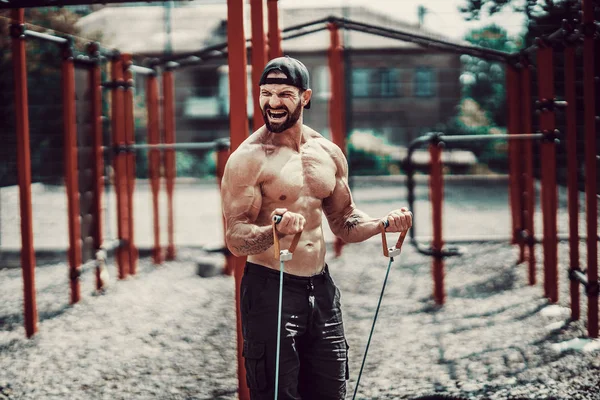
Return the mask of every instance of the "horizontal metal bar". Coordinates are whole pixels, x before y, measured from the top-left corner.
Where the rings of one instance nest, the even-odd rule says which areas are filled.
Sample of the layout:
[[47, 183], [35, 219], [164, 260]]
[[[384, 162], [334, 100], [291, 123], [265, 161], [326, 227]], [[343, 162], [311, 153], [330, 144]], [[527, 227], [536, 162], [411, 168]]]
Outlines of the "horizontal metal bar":
[[25, 30], [24, 34], [27, 37], [43, 40], [54, 43], [59, 45], [63, 45], [67, 43], [69, 41], [65, 38], [61, 37], [29, 30]]
[[154, 76], [157, 73], [155, 69], [140, 66], [136, 65], [131, 65], [130, 67], [131, 71], [137, 74]]
[[[99, 3], [103, 4], [112, 3], [117, 3], [138, 2], [141, 0], [2, 0], [0, 3], [0, 9], [24, 8], [37, 7], [49, 7], [62, 6], [83, 5]], [[143, 1], [148, 3], [152, 2], [163, 2], [163, 0], [145, 0]], [[172, 0], [179, 2], [187, 2], [191, 0]]]
[[569, 279], [577, 281], [582, 284], [587, 288], [589, 284], [589, 282], [587, 276], [583, 271], [579, 270], [571, 269], [569, 272]]
[[100, 250], [104, 250], [105, 252], [109, 252], [114, 250], [124, 245], [124, 241], [120, 239], [108, 239], [110, 240], [105, 240], [100, 247]]
[[230, 144], [229, 140], [225, 139], [226, 140], [218, 140], [210, 142], [184, 142], [178, 143], [142, 144], [137, 144], [117, 146], [103, 146], [103, 152], [122, 151], [130, 151], [153, 150], [151, 149], [160, 150], [216, 150], [220, 148], [229, 148]]
[[398, 39], [409, 42], [418, 44], [425, 47], [432, 48], [463, 54], [468, 54], [487, 59], [492, 59], [504, 62], [511, 57], [510, 53], [484, 48], [472, 45], [454, 43], [421, 35], [416, 34], [412, 32], [408, 32], [381, 27], [349, 20], [342, 18], [335, 18], [336, 22], [347, 29], [361, 30], [365, 32]]
[[473, 141], [483, 141], [499, 139], [514, 140], [538, 139], [542, 139], [545, 135], [543, 133], [530, 133], [526, 134], [505, 134], [483, 135], [441, 135], [437, 138], [442, 142], [450, 143], [454, 142]]
[[74, 59], [74, 63], [79, 66], [86, 67], [94, 67], [98, 65], [97, 60], [84, 56], [79, 55], [81, 56], [76, 56]]
[[287, 40], [304, 36], [310, 34], [325, 30], [328, 28], [325, 26], [320, 26], [322, 27], [317, 27], [312, 29], [306, 30], [302, 30], [298, 32], [282, 36], [282, 40]]
[[304, 23], [290, 26], [282, 30], [282, 33], [285, 33], [304, 29], [308, 27], [309, 27], [321, 24], [325, 24], [329, 22], [335, 22], [339, 19], [336, 17], [331, 16], [324, 18]]
[[[158, 144], [134, 144], [126, 147], [131, 148], [135, 150], [148, 150], [152, 149], [167, 150], [210, 150], [215, 149], [226, 144], [222, 143], [216, 142], [199, 142], [197, 143], [176, 143], [168, 144], [164, 143]], [[229, 143], [227, 141], [227, 147], [229, 147]]]

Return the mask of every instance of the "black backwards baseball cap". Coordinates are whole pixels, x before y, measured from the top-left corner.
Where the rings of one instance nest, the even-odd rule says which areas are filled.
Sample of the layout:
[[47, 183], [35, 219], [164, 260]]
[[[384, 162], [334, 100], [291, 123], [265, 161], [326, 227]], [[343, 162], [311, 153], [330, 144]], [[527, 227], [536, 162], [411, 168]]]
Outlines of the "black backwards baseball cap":
[[[303, 90], [309, 89], [310, 85], [309, 74], [307, 68], [303, 63], [296, 59], [288, 56], [284, 56], [273, 59], [267, 63], [259, 81], [259, 86], [266, 84], [285, 84], [297, 87]], [[267, 78], [268, 74], [273, 71], [279, 71], [287, 76], [284, 78]], [[311, 104], [310, 101], [303, 107], [309, 109]]]

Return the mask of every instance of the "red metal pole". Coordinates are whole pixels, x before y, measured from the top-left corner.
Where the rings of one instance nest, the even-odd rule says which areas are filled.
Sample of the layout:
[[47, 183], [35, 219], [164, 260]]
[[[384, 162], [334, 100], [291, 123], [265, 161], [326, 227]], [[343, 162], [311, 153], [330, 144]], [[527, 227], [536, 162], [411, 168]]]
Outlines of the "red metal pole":
[[[576, 93], [575, 70], [575, 48], [571, 45], [567, 45], [564, 50], [565, 74], [565, 99], [567, 103], [566, 114], [566, 142], [567, 164], [568, 203], [569, 225], [569, 242], [570, 260], [569, 265], [571, 270], [579, 270], [579, 247], [578, 216], [579, 210], [577, 166], [577, 137], [576, 114]], [[577, 320], [580, 318], [580, 299], [579, 282], [571, 279], [570, 286], [571, 312], [571, 320]]]
[[[153, 260], [154, 264], [162, 264], [162, 253], [160, 245], [160, 227], [159, 204], [158, 199], [160, 187], [160, 150], [152, 148], [149, 152], [149, 174], [152, 196], [154, 245], [153, 254]], [[160, 140], [159, 123], [159, 107], [158, 100], [159, 92], [158, 81], [156, 75], [151, 75], [147, 77], [146, 86], [146, 95], [148, 119], [147, 126], [148, 144], [159, 144]]]
[[598, 322], [599, 305], [598, 298], [599, 285], [598, 280], [598, 238], [597, 175], [596, 145], [597, 135], [594, 74], [595, 68], [594, 34], [596, 30], [594, 18], [594, 3], [590, 0], [583, 0], [583, 18], [584, 30], [583, 59], [584, 81], [584, 114], [585, 136], [585, 177], [587, 238], [587, 261], [588, 291], [588, 333], [590, 337], [597, 338], [599, 329]]
[[538, 40], [539, 48], [537, 54], [538, 76], [538, 93], [540, 104], [539, 123], [540, 129], [546, 136], [541, 145], [541, 161], [543, 166], [541, 170], [542, 180], [542, 206], [544, 230], [543, 244], [544, 252], [544, 278], [545, 296], [553, 303], [558, 301], [557, 241], [557, 198], [556, 173], [556, 151], [554, 138], [555, 122], [555, 115], [553, 109], [550, 105], [555, 96], [554, 89], [553, 49], [545, 44], [542, 40]]
[[[101, 75], [100, 65], [98, 61], [98, 46], [95, 42], [88, 45], [88, 55], [97, 62], [90, 71], [89, 76], [90, 83], [91, 101], [92, 131], [94, 151], [93, 150], [94, 165], [93, 169], [94, 179], [92, 212], [94, 216], [93, 229], [92, 233], [94, 244], [94, 249], [97, 250], [101, 247], [103, 240], [103, 221], [102, 200], [104, 184], [103, 136], [102, 123], [102, 98]], [[101, 271], [98, 267], [96, 270], [96, 289], [101, 291], [103, 287], [102, 280], [100, 276]]]
[[[524, 261], [524, 243], [521, 234], [523, 230], [523, 212], [522, 197], [523, 189], [521, 184], [522, 180], [521, 171], [521, 147], [519, 142], [515, 140], [508, 140], [509, 158], [509, 189], [512, 223], [512, 244], [519, 244], [520, 254], [518, 262], [520, 263]], [[517, 68], [511, 65], [506, 65], [507, 92], [508, 116], [508, 134], [515, 135], [519, 134], [521, 129], [520, 112], [521, 107], [520, 100], [519, 74]]]
[[[221, 147], [217, 148], [217, 163], [216, 168], [217, 182], [220, 191], [223, 176], [227, 160], [230, 154], [229, 149], [226, 145]], [[226, 252], [225, 256], [226, 260], [224, 271], [226, 275], [234, 275], [235, 258], [226, 248]], [[226, 224], [225, 220], [223, 215], [223, 232], [225, 235]], [[220, 211], [222, 216], [222, 205]], [[225, 236], [224, 238], [224, 244], [225, 242]]]
[[267, 0], [268, 16], [269, 29], [268, 32], [268, 38], [269, 50], [268, 55], [269, 59], [280, 57], [283, 55], [281, 34], [279, 27], [278, 7], [277, 0]]
[[263, 8], [263, 0], [251, 0], [251, 9], [252, 49], [251, 53], [252, 61], [252, 82], [253, 104], [254, 108], [253, 117], [253, 130], [258, 130], [264, 123], [259, 102], [259, 80], [267, 61], [266, 40], [264, 27]]
[[[522, 158], [524, 181], [524, 196], [523, 200], [524, 212], [524, 227], [527, 233], [528, 261], [528, 269], [529, 285], [536, 285], [536, 267], [535, 244], [534, 214], [535, 210], [535, 190], [533, 170], [533, 141], [529, 139], [522, 142]], [[521, 120], [523, 133], [532, 133], [532, 107], [531, 100], [532, 96], [531, 89], [531, 71], [530, 66], [527, 60], [522, 60], [523, 67], [520, 72], [521, 78], [521, 90], [519, 94], [523, 100]]]
[[24, 324], [27, 338], [31, 337], [38, 331], [38, 316], [36, 302], [35, 279], [35, 266], [36, 262], [33, 244], [32, 212], [31, 197], [31, 167], [28, 104], [28, 94], [26, 64], [26, 55], [24, 29], [24, 9], [13, 9], [11, 15], [12, 56], [13, 62], [13, 75], [15, 91], [15, 118], [17, 141], [17, 159], [20, 205], [21, 233], [21, 262], [24, 287]]
[[[249, 130], [247, 111], [247, 87], [246, 68], [247, 64], [244, 29], [243, 0], [227, 0], [228, 10], [228, 46], [229, 50], [228, 57], [229, 74], [230, 126], [231, 152], [235, 151], [248, 136]], [[246, 381], [246, 373], [242, 354], [243, 346], [243, 339], [241, 325], [240, 302], [240, 286], [246, 257], [234, 257], [235, 296], [236, 306], [237, 328], [238, 372], [239, 400], [249, 400], [250, 396]]]
[[[127, 161], [124, 151], [118, 150], [113, 154], [114, 180], [117, 209], [117, 226], [119, 239], [124, 243], [116, 249], [116, 257], [119, 273], [119, 279], [125, 279], [130, 269], [129, 266], [130, 257], [128, 248], [129, 244], [129, 220], [127, 193], [128, 189], [127, 178]], [[115, 53], [111, 61], [111, 79], [114, 85], [112, 89], [112, 141], [115, 149], [123, 149], [126, 143], [125, 128], [123, 74], [123, 64], [120, 54]]]
[[[174, 241], [174, 223], [173, 200], [176, 172], [175, 149], [166, 149], [164, 153], [165, 173], [167, 195], [168, 215], [167, 228], [168, 242], [166, 256], [166, 260], [174, 260], [176, 256]], [[172, 70], [168, 69], [163, 74], [163, 93], [164, 131], [165, 135], [164, 142], [167, 144], [175, 144], [175, 118], [174, 79]]]
[[444, 262], [443, 258], [440, 254], [442, 250], [443, 246], [442, 230], [443, 194], [444, 187], [441, 156], [442, 150], [440, 146], [436, 143], [429, 144], [430, 162], [430, 196], [432, 204], [433, 237], [432, 244], [432, 250], [436, 253], [433, 257], [432, 268], [432, 272], [434, 284], [434, 289], [433, 293], [436, 304], [443, 305], [445, 300], [444, 279]]
[[71, 290], [70, 303], [77, 303], [80, 299], [80, 285], [79, 281], [82, 256], [81, 251], [81, 232], [78, 179], [77, 140], [76, 106], [75, 101], [75, 82], [73, 57], [71, 43], [69, 42], [63, 49], [62, 73], [64, 140], [64, 161], [68, 214], [69, 250], [68, 250], [70, 286]]
[[[129, 257], [129, 274], [135, 275], [137, 271], [138, 253], [135, 243], [134, 228], [134, 213], [133, 198], [135, 186], [135, 151], [128, 151], [125, 156], [126, 161], [128, 219], [129, 245], [128, 247]], [[133, 63], [131, 54], [123, 54], [123, 73], [126, 86], [124, 97], [125, 115], [125, 142], [127, 146], [135, 144], [135, 127], [134, 114], [133, 75], [130, 68]]]
[[[345, 109], [344, 76], [343, 51], [338, 24], [333, 23], [329, 23], [328, 28], [330, 31], [330, 46], [328, 53], [329, 68], [331, 80], [331, 96], [329, 102], [329, 122], [332, 142], [336, 144], [344, 153], [346, 152], [345, 133]], [[334, 246], [335, 253], [336, 257], [341, 256], [342, 250], [345, 243], [342, 239], [336, 236]]]

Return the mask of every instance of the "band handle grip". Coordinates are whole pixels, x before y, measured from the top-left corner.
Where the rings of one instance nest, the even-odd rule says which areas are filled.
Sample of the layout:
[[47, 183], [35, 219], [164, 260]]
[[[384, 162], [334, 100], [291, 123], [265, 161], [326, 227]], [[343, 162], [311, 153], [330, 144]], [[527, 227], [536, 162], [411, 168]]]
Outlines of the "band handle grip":
[[[282, 215], [274, 215], [272, 223], [274, 242], [274, 255], [275, 259], [280, 260], [280, 252], [281, 254], [280, 246], [279, 237], [277, 233], [276, 226], [282, 219]], [[287, 251], [291, 254], [294, 252], [298, 244], [302, 231], [295, 234], [291, 244]]]
[[394, 247], [392, 248], [388, 248], [387, 240], [386, 235], [386, 229], [389, 225], [389, 221], [383, 220], [380, 225], [381, 232], [382, 238], [382, 244], [383, 252], [384, 256], [389, 257], [393, 257], [399, 255], [401, 251], [402, 246], [408, 231], [402, 231]]

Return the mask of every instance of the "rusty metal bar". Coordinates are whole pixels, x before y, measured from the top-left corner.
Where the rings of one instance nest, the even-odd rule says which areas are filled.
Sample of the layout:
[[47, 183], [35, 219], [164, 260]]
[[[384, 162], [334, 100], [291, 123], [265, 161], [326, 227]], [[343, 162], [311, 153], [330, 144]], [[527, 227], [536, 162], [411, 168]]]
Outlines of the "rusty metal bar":
[[[566, 141], [567, 163], [568, 206], [569, 222], [569, 271], [579, 271], [579, 229], [578, 231], [579, 209], [578, 178], [577, 173], [577, 146], [576, 95], [575, 60], [575, 50], [574, 46], [570, 45], [565, 47], [564, 52], [565, 78], [565, 98], [567, 103], [567, 107], [565, 111], [566, 117]], [[579, 284], [571, 280], [570, 285], [571, 313], [571, 320], [577, 320], [580, 318], [580, 299]]]
[[[524, 261], [524, 245], [521, 234], [523, 229], [522, 198], [521, 178], [520, 157], [521, 147], [519, 142], [508, 140], [509, 168], [509, 192], [510, 206], [512, 221], [512, 243], [519, 245], [520, 252], [519, 263]], [[520, 100], [520, 96], [519, 73], [516, 67], [512, 65], [506, 65], [506, 80], [507, 92], [506, 97], [508, 112], [508, 135], [515, 135], [519, 134], [521, 129], [520, 112], [521, 107]]]
[[[125, 279], [130, 271], [129, 262], [130, 260], [128, 247], [129, 245], [129, 217], [127, 195], [128, 188], [127, 179], [127, 164], [126, 155], [123, 151], [114, 155], [113, 160], [115, 194], [116, 198], [118, 239], [126, 243], [116, 249], [116, 257], [119, 274], [119, 279]], [[114, 53], [110, 65], [111, 80], [114, 84], [111, 89], [112, 97], [112, 109], [111, 113], [112, 125], [112, 138], [113, 146], [118, 147], [123, 147], [126, 143], [124, 104], [124, 90], [125, 82], [123, 79], [123, 63], [120, 54]]]
[[[168, 241], [166, 255], [166, 260], [175, 260], [176, 254], [174, 240], [174, 223], [173, 200], [176, 172], [176, 166], [175, 153], [174, 149], [167, 149], [164, 153], [164, 166], [167, 196], [167, 237]], [[164, 117], [163, 121], [164, 127], [164, 142], [167, 144], [175, 144], [175, 107], [174, 78], [172, 70], [167, 70], [163, 72], [163, 109]]]
[[587, 247], [587, 271], [589, 284], [596, 289], [588, 297], [588, 333], [590, 337], [597, 338], [599, 329], [598, 322], [599, 307], [598, 300], [598, 236], [597, 175], [598, 165], [596, 157], [597, 145], [597, 136], [596, 101], [595, 94], [597, 89], [594, 78], [595, 68], [595, 36], [597, 29], [594, 18], [594, 3], [590, 0], [583, 0], [582, 6], [583, 12], [583, 29], [584, 33], [583, 54], [584, 104], [585, 148], [585, 187], [586, 209]]
[[64, 167], [68, 213], [68, 225], [69, 247], [68, 251], [70, 288], [71, 292], [70, 301], [72, 305], [80, 300], [80, 268], [82, 261], [81, 245], [79, 193], [78, 180], [77, 133], [75, 94], [75, 79], [72, 46], [69, 41], [63, 48], [62, 75], [62, 88], [64, 135]]
[[[229, 72], [230, 128], [231, 152], [233, 153], [248, 136], [249, 130], [247, 111], [247, 77], [246, 67], [247, 63], [246, 44], [244, 29], [244, 0], [227, 0], [228, 31], [227, 36], [229, 46], [228, 59]], [[235, 296], [237, 329], [238, 395], [240, 400], [250, 400], [250, 394], [246, 382], [246, 372], [242, 355], [243, 347], [243, 340], [241, 323], [240, 300], [240, 286], [246, 257], [232, 257], [235, 282]]]
[[440, 255], [444, 244], [442, 236], [443, 193], [444, 188], [441, 155], [442, 151], [441, 146], [437, 143], [433, 142], [429, 144], [430, 161], [430, 195], [432, 207], [433, 238], [431, 248], [435, 253], [432, 260], [432, 273], [434, 285], [433, 296], [436, 304], [444, 304], [445, 299], [444, 280], [444, 261], [442, 256]]
[[[541, 153], [540, 157], [542, 162], [541, 175], [542, 190], [541, 197], [543, 220], [544, 244], [544, 282], [545, 296], [553, 303], [558, 301], [557, 241], [557, 203], [556, 168], [556, 146], [554, 134], [555, 128], [555, 114], [552, 109], [543, 107], [539, 110], [539, 126], [545, 136], [541, 144]], [[539, 104], [548, 104], [549, 101], [553, 101], [555, 96], [554, 87], [553, 48], [544, 44], [542, 40], [538, 40], [539, 46], [537, 54], [538, 76], [538, 92]]]
[[[534, 219], [536, 196], [534, 180], [533, 157], [533, 138], [528, 138], [523, 142], [522, 151], [522, 156], [524, 188], [523, 192], [524, 196], [523, 202], [524, 210], [524, 225], [527, 247], [528, 273], [529, 285], [536, 285], [536, 261], [535, 246], [537, 242], [535, 236]], [[522, 60], [522, 67], [520, 71], [521, 90], [519, 94], [524, 101], [522, 101], [521, 132], [531, 132], [533, 128], [532, 119], [532, 105], [531, 101], [532, 97], [531, 88], [531, 69], [527, 60]], [[519, 137], [527, 137], [527, 134], [520, 133]]]
[[[154, 247], [153, 252], [153, 260], [154, 264], [162, 264], [162, 252], [160, 244], [160, 227], [159, 204], [160, 178], [160, 159], [161, 157], [159, 149], [151, 149], [149, 153], [149, 174], [152, 196], [153, 222]], [[149, 75], [146, 82], [146, 97], [148, 118], [147, 127], [148, 144], [153, 145], [159, 144], [160, 139], [159, 114], [159, 89], [157, 75]]]
[[258, 130], [264, 123], [259, 101], [259, 82], [262, 71], [267, 62], [267, 43], [265, 35], [264, 24], [263, 0], [251, 0], [251, 22], [252, 36], [251, 40], [252, 46], [251, 56], [252, 66], [252, 73], [253, 113], [253, 130]]
[[[129, 262], [129, 274], [134, 275], [137, 273], [138, 253], [135, 243], [135, 232], [133, 199], [135, 186], [135, 152], [125, 152], [126, 163], [127, 187], [127, 202], [129, 242], [128, 244]], [[124, 105], [125, 143], [127, 146], [132, 145], [135, 141], [134, 100], [134, 94], [133, 73], [131, 68], [133, 64], [133, 59], [131, 54], [123, 54], [122, 58], [123, 62], [123, 78], [125, 82]]]
[[[330, 32], [330, 47], [328, 50], [329, 74], [330, 78], [331, 94], [329, 101], [329, 115], [330, 135], [332, 142], [338, 146], [346, 154], [345, 98], [345, 76], [343, 60], [343, 49], [340, 35], [339, 28], [336, 24], [331, 23], [327, 25]], [[345, 243], [342, 239], [336, 236], [334, 246], [336, 258], [340, 256]]]
[[[99, 249], [103, 241], [103, 214], [102, 199], [104, 187], [104, 168], [103, 149], [102, 101], [101, 70], [99, 60], [99, 44], [90, 42], [87, 46], [91, 69], [89, 69], [89, 78], [91, 105], [90, 111], [92, 123], [93, 163], [93, 176], [94, 176], [92, 213], [94, 217], [92, 231], [93, 243], [94, 249]], [[96, 268], [96, 290], [103, 290], [103, 282], [100, 268]]]
[[27, 338], [31, 337], [38, 331], [38, 317], [36, 301], [35, 278], [35, 266], [36, 262], [33, 243], [32, 212], [31, 183], [31, 166], [27, 80], [25, 38], [23, 34], [24, 30], [24, 9], [13, 9], [11, 15], [11, 23], [10, 32], [12, 40], [13, 77], [15, 92], [15, 119], [17, 142], [17, 155], [21, 232], [21, 263], [24, 287], [24, 324]]
[[267, 9], [269, 29], [268, 30], [268, 43], [269, 47], [268, 52], [268, 58], [271, 59], [283, 56], [281, 32], [279, 25], [278, 0], [267, 0]]

